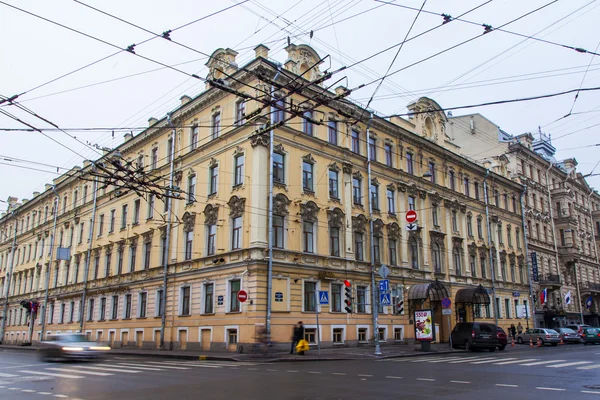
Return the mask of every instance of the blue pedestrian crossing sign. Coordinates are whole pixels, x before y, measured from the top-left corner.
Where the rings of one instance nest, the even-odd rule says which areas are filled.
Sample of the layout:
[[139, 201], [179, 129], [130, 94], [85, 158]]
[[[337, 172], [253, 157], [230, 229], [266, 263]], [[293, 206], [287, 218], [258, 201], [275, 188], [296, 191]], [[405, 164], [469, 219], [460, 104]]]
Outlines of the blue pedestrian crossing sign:
[[380, 296], [380, 305], [385, 306], [390, 306], [391, 304], [391, 297], [390, 293], [381, 293]]
[[328, 291], [319, 291], [319, 303], [320, 305], [324, 305], [329, 304], [329, 300]]

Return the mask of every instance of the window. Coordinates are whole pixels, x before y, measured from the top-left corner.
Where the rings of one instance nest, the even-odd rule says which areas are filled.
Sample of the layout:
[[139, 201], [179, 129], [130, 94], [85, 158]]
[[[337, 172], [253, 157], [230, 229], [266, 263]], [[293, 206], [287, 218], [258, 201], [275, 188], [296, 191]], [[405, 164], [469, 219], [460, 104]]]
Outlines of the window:
[[451, 170], [450, 172], [449, 170], [449, 186], [451, 190], [455, 190], [455, 172]]
[[212, 314], [214, 311], [214, 284], [212, 283], [208, 283], [204, 285], [204, 313], [207, 314]]
[[474, 255], [470, 255], [469, 258], [469, 265], [471, 272], [471, 276], [473, 277], [477, 277], [477, 273], [476, 258]]
[[402, 329], [403, 328], [394, 328], [394, 340], [397, 341], [401, 341], [403, 340]]
[[234, 186], [242, 185], [244, 181], [244, 173], [245, 155], [243, 154], [242, 154], [235, 156], [234, 161], [235, 174], [234, 179]]
[[441, 251], [440, 247], [437, 243], [433, 243], [431, 247], [432, 249], [432, 260], [434, 268], [435, 273], [441, 273], [442, 271], [442, 266]]
[[334, 328], [333, 331], [333, 343], [336, 344], [342, 344], [344, 343], [343, 338], [343, 329], [341, 328]]
[[406, 154], [407, 172], [407, 173], [411, 174], [415, 174], [414, 173], [413, 157], [412, 153], [408, 152]]
[[470, 197], [470, 193], [469, 180], [468, 178], [464, 178], [464, 194], [468, 197]]
[[275, 248], [284, 249], [284, 217], [276, 215], [273, 215], [273, 222], [272, 237], [273, 247]]
[[212, 255], [216, 254], [216, 232], [217, 228], [216, 224], [211, 224], [213, 225], [208, 225], [207, 230], [207, 255]]
[[500, 263], [502, 280], [507, 281], [508, 281], [507, 271], [506, 268], [506, 262], [503, 260], [501, 260]]
[[314, 222], [304, 221], [303, 224], [303, 252], [314, 253]]
[[494, 193], [495, 205], [496, 207], [500, 207], [500, 195], [498, 191], [499, 190], [495, 190]]
[[166, 242], [167, 244], [166, 237], [161, 237], [160, 240], [160, 261], [161, 259], [160, 265], [165, 265], [167, 257], [167, 249]]
[[479, 183], [478, 182], [474, 182], [474, 189], [475, 199], [478, 200], [480, 199]]
[[329, 143], [337, 145], [338, 141], [338, 130], [337, 121], [333, 121], [331, 119], [328, 123], [328, 139]]
[[482, 220], [481, 218], [477, 218], [477, 223], [478, 237], [479, 239], [483, 239], [483, 233]]
[[94, 265], [93, 278], [94, 280], [98, 278], [99, 268], [100, 259], [99, 255], [94, 258]]
[[386, 165], [392, 167], [393, 165], [393, 159], [392, 146], [389, 144], [385, 144], [384, 147], [385, 157], [385, 161]]
[[519, 249], [521, 248], [520, 236], [520, 232], [517, 228], [515, 232], [515, 237], [518, 250]]
[[307, 312], [308, 311], [316, 311], [316, 301], [315, 297], [316, 287], [316, 282], [308, 282], [304, 281], [304, 307], [303, 311]]
[[49, 324], [53, 324], [55, 322], [53, 321], [54, 317], [55, 305], [54, 303], [50, 303], [49, 308], [48, 322]]
[[507, 211], [508, 210], [509, 204], [508, 198], [508, 194], [505, 193], [503, 196], [504, 203], [504, 207]]
[[102, 214], [99, 216], [98, 231], [98, 236], [102, 236], [104, 228], [104, 214]]
[[429, 169], [429, 173], [431, 174], [430, 180], [432, 183], [436, 183], [436, 176], [435, 163], [430, 161], [428, 164]]
[[305, 192], [312, 192], [314, 191], [313, 184], [313, 164], [305, 161], [304, 160], [303, 165], [302, 180], [304, 193]]
[[360, 178], [354, 177], [352, 181], [353, 189], [353, 203], [357, 205], [362, 205], [362, 190], [361, 185], [362, 181]]
[[284, 166], [285, 156], [280, 153], [273, 153], [273, 176], [274, 182], [281, 183], [285, 183], [285, 175]]
[[[67, 205], [67, 196], [65, 195], [63, 199], [63, 208], [62, 213], [66, 213]], [[21, 226], [21, 233], [23, 233], [24, 228], [25, 224], [23, 219]]]
[[210, 181], [209, 182], [209, 195], [215, 194], [217, 192], [218, 178], [218, 166], [211, 166], [209, 170], [209, 177]]
[[509, 226], [507, 226], [506, 230], [508, 246], [511, 247], [512, 247], [512, 234], [511, 227]]
[[390, 239], [388, 240], [389, 258], [389, 264], [393, 266], [398, 265], [397, 258], [397, 241], [394, 239]]
[[151, 260], [151, 253], [152, 245], [151, 241], [146, 241], [144, 244], [144, 250], [143, 248], [144, 254], [144, 269], [148, 269], [150, 268]]
[[94, 313], [94, 311], [95, 299], [91, 298], [93, 299], [89, 299], [87, 321], [93, 321]]
[[131, 318], [132, 300], [132, 296], [131, 294], [127, 294], [125, 295], [124, 312], [124, 319], [129, 319]]
[[331, 312], [341, 312], [341, 303], [342, 285], [340, 284], [332, 284], [331, 287]]
[[357, 313], [365, 313], [366, 311], [367, 297], [367, 287], [365, 286], [357, 286], [357, 297], [356, 301], [357, 307]]
[[390, 189], [387, 189], [386, 193], [388, 209], [388, 213], [394, 215], [395, 215], [396, 211], [395, 210], [395, 200], [394, 191]]
[[304, 339], [310, 344], [316, 344], [316, 328], [305, 328], [304, 331]]
[[274, 124], [279, 123], [283, 123], [285, 118], [285, 103], [284, 99], [277, 99], [275, 105], [274, 104], [271, 108], [272, 122]]
[[[84, 224], [82, 221], [79, 225], [80, 229], [79, 228], [79, 233], [78, 244], [80, 244], [83, 242], [84, 230]], [[43, 253], [43, 247], [44, 245], [42, 240], [42, 247], [40, 257]]]
[[512, 198], [512, 211], [516, 213], [517, 211], [516, 198], [517, 197], [513, 195]]
[[433, 204], [432, 207], [432, 222], [435, 228], [439, 227], [438, 212], [438, 206], [437, 204]]
[[190, 147], [192, 151], [196, 149], [198, 146], [199, 131], [199, 127], [196, 125], [191, 128], [191, 132]]
[[486, 259], [485, 257], [480, 257], [481, 270], [481, 274], [482, 278], [487, 278], [487, 274]]
[[329, 228], [330, 240], [330, 255], [332, 256], [339, 257], [340, 255], [340, 229], [337, 227], [331, 227]]
[[217, 113], [213, 115], [212, 120], [212, 140], [214, 140], [218, 138], [220, 134], [221, 113]]
[[379, 194], [378, 189], [379, 189], [378, 185], [372, 183], [370, 186], [371, 205], [372, 205], [373, 210], [379, 211], [380, 207], [379, 206]]
[[112, 301], [111, 318], [112, 320], [116, 320], [118, 317], [119, 295], [115, 295], [113, 296], [112, 297]]
[[104, 277], [108, 277], [110, 274], [111, 267], [111, 263], [112, 253], [108, 252], [107, 252], [105, 256], [105, 264]]
[[385, 341], [385, 334], [386, 328], [378, 328], [378, 340], [381, 341]]
[[241, 280], [229, 280], [229, 292], [230, 296], [229, 301], [229, 312], [240, 312], [240, 303], [238, 299], [238, 294], [240, 290], [241, 284]]
[[368, 332], [367, 328], [359, 328], [358, 331], [358, 341], [361, 342], [367, 342], [367, 336]]
[[361, 155], [360, 154], [360, 134], [357, 130], [353, 129], [352, 128], [351, 137], [351, 147], [353, 153]]
[[114, 209], [110, 211], [109, 231], [109, 233], [110, 233], [114, 232], [116, 220], [116, 209], [115, 211]]
[[373, 252], [373, 263], [376, 264], [381, 264], [381, 246], [382, 238], [374, 235], [373, 240], [372, 246]]
[[240, 249], [242, 244], [241, 244], [242, 222], [242, 217], [237, 217], [232, 219], [232, 250]]
[[117, 275], [119, 275], [122, 273], [123, 261], [123, 249], [120, 245], [117, 252]]
[[355, 259], [358, 261], [364, 261], [364, 234], [360, 232], [354, 232], [355, 255]]
[[146, 316], [147, 302], [147, 292], [143, 292], [139, 294], [138, 307], [139, 311], [139, 318], [145, 318]]
[[190, 288], [189, 286], [185, 286], [180, 289], [180, 299], [181, 303], [180, 308], [180, 315], [184, 316], [189, 315], [190, 315]]
[[169, 138], [167, 142], [167, 163], [171, 163], [173, 156], [173, 138]]
[[196, 175], [194, 174], [189, 176], [188, 175], [187, 202], [188, 204], [193, 203], [195, 202], [196, 182]]
[[156, 147], [154, 147], [151, 152], [151, 168], [152, 170], [157, 169], [158, 157], [158, 148]]
[[122, 206], [122, 210], [121, 225], [121, 229], [125, 229], [127, 225], [127, 221], [128, 205], [126, 204]]
[[498, 242], [501, 246], [502, 245], [504, 244], [503, 240], [502, 227], [502, 225], [500, 224], [497, 225], [497, 230]]
[[329, 197], [333, 199], [339, 199], [339, 187], [338, 176], [338, 172], [330, 169], [329, 172]]
[[413, 196], [408, 196], [408, 209], [411, 210], [415, 210], [415, 197]]
[[414, 269], [419, 269], [419, 255], [417, 242], [416, 238], [413, 237], [409, 239], [409, 245], [410, 259], [411, 267]]
[[134, 219], [133, 223], [136, 225], [138, 225], [140, 221], [140, 214], [141, 204], [140, 199], [136, 199], [134, 202]]
[[368, 143], [369, 151], [369, 156], [372, 161], [377, 161], [377, 156], [376, 139], [372, 137], [369, 137]]
[[460, 252], [458, 248], [454, 247], [453, 250], [452, 254], [453, 258], [455, 273], [456, 275], [461, 276], [462, 274], [462, 268], [461, 257]]
[[148, 204], [147, 215], [147, 219], [152, 219], [153, 217], [154, 210], [155, 206], [155, 195], [153, 194], [149, 194], [148, 197]]
[[136, 257], [136, 250], [137, 250], [135, 245], [131, 245], [130, 248], [130, 259], [129, 272], [131, 272], [135, 271]]
[[313, 113], [311, 110], [307, 110], [303, 112], [303, 120], [302, 124], [303, 131], [306, 135], [311, 136], [313, 135], [313, 125], [312, 121]]
[[452, 210], [451, 213], [451, 219], [453, 232], [458, 232], [457, 212], [456, 210]]
[[164, 301], [164, 293], [163, 289], [158, 289], [156, 292], [156, 306], [155, 315], [157, 316], [161, 316], [163, 315]]
[[561, 246], [565, 246], [566, 245], [565, 234], [564, 229], [560, 229], [559, 231], [560, 241]]
[[236, 112], [236, 125], [239, 126], [243, 125], [245, 122], [245, 101], [244, 100], [240, 100], [235, 103]]

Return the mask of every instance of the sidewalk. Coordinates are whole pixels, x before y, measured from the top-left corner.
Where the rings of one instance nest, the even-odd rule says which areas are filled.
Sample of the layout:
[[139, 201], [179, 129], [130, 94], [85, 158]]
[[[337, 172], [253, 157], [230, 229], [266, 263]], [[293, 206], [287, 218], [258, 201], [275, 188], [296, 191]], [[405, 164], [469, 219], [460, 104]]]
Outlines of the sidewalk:
[[[242, 361], [265, 362], [285, 362], [350, 360], [367, 359], [380, 359], [400, 357], [413, 357], [427, 355], [447, 354], [465, 351], [450, 349], [447, 343], [431, 344], [431, 352], [420, 352], [420, 345], [397, 345], [381, 346], [381, 356], [374, 355], [375, 346], [361, 347], [327, 348], [321, 350], [320, 356], [317, 349], [313, 348], [304, 355], [291, 355], [287, 352], [271, 352], [267, 354], [242, 354], [231, 352], [220, 352], [149, 350], [134, 348], [122, 348], [110, 350], [110, 355], [119, 355], [174, 358], [175, 359], [198, 360]], [[39, 346], [0, 345], [0, 349], [31, 351], [37, 351]]]

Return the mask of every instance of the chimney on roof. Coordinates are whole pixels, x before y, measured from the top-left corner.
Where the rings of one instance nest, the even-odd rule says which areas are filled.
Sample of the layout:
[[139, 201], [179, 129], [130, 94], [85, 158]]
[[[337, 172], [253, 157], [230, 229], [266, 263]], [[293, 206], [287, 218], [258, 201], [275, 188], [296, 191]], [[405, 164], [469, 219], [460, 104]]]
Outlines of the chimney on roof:
[[188, 95], [184, 95], [180, 98], [181, 104], [182, 106], [186, 104], [193, 99], [190, 98], [192, 97], [186, 96]]
[[125, 133], [124, 136], [124, 142], [127, 142], [133, 138], [133, 134], [131, 133]]
[[159, 121], [156, 118], [152, 117], [151, 116], [148, 120], [148, 125], [151, 126], [155, 124], [155, 123]]
[[262, 44], [259, 44], [258, 46], [254, 48], [255, 54], [255, 58], [257, 58], [261, 57], [267, 59], [269, 54], [269, 48]]

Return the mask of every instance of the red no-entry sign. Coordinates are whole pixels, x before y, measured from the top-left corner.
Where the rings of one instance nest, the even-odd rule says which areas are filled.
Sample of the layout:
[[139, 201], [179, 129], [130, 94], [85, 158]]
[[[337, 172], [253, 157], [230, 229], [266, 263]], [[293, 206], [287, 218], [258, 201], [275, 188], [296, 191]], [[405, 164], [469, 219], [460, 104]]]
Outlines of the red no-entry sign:
[[241, 289], [238, 293], [237, 297], [239, 301], [243, 303], [244, 302], [247, 300], [248, 296], [246, 291], [242, 290]]
[[405, 218], [408, 223], [412, 223], [416, 221], [417, 219], [417, 213], [413, 210], [409, 210], [406, 214]]

